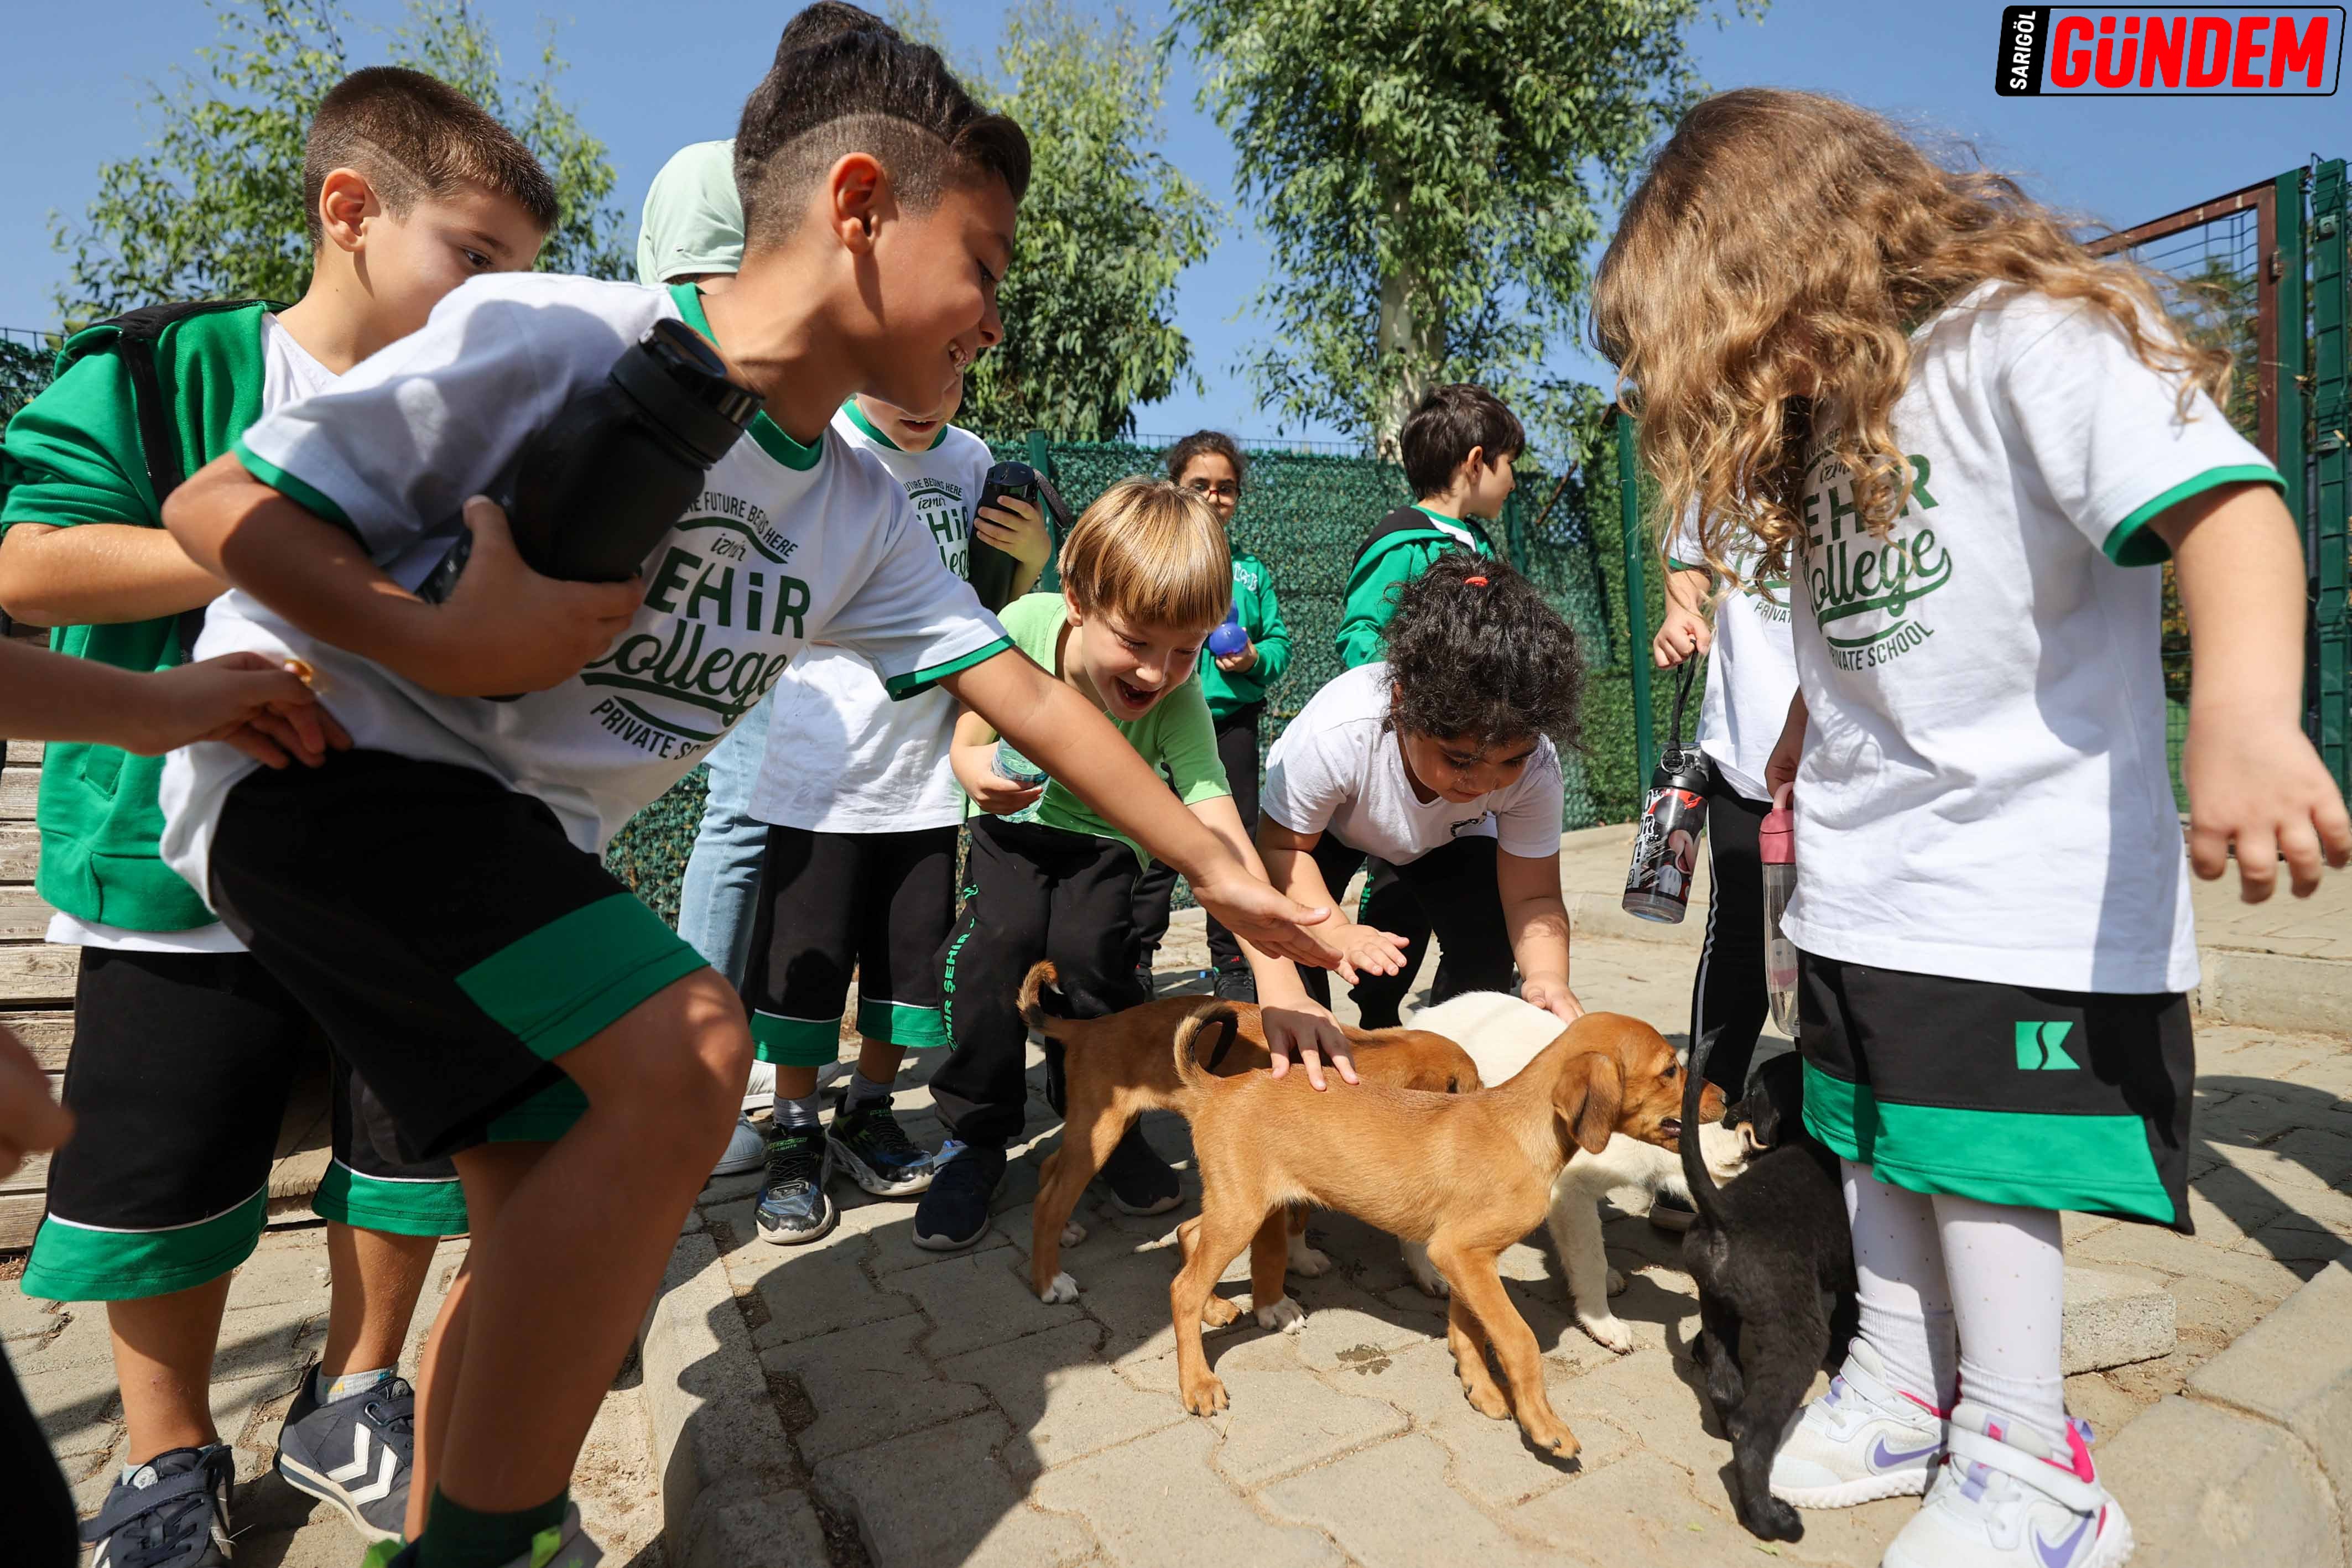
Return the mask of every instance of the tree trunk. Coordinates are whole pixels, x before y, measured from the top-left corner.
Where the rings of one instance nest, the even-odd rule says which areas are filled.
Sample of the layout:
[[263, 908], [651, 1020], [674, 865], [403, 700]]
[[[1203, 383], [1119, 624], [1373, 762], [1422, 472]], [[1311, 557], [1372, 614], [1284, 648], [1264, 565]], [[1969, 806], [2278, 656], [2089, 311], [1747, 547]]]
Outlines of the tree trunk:
[[1376, 448], [1380, 455], [1393, 461], [1399, 456], [1399, 436], [1402, 423], [1422, 397], [1436, 381], [1440, 366], [1444, 323], [1442, 306], [1432, 298], [1423, 270], [1409, 264], [1383, 277], [1375, 348], [1381, 383], [1376, 392]]

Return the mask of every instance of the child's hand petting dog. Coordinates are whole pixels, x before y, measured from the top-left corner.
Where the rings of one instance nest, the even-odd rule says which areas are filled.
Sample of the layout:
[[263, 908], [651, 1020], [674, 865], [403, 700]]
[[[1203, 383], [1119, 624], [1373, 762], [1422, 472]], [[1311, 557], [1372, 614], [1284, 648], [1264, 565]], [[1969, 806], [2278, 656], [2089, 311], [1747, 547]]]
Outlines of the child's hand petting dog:
[[1323, 1071], [1326, 1059], [1348, 1083], [1359, 1082], [1349, 1041], [1336, 1018], [1325, 1007], [1303, 997], [1290, 1000], [1265, 1003], [1260, 1016], [1271, 1060], [1269, 1072], [1277, 1079], [1287, 1075], [1294, 1056], [1303, 1064], [1309, 1082], [1318, 1092], [1327, 1087]]

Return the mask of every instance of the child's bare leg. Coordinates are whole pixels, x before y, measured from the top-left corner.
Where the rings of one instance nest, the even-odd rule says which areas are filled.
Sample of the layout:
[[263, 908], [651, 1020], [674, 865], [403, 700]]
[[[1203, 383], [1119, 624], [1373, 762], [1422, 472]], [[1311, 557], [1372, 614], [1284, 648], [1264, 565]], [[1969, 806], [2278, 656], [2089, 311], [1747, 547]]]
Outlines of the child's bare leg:
[[107, 1303], [115, 1368], [125, 1414], [126, 1458], [141, 1464], [169, 1449], [206, 1445], [219, 1441], [208, 1404], [208, 1392], [224, 1308], [233, 1275], [226, 1272], [215, 1280], [169, 1294]]
[[[673, 983], [562, 1057], [561, 1065], [586, 1093], [589, 1108], [517, 1185], [471, 1254], [467, 1322], [437, 1490], [454, 1502], [481, 1512], [518, 1512], [541, 1505], [565, 1490], [579, 1448], [659, 1280], [683, 1219], [727, 1138], [748, 1067], [751, 1040], [736, 994], [716, 972], [703, 968]], [[478, 1149], [456, 1156], [471, 1207], [477, 1186], [497, 1179], [496, 1154]], [[593, 1206], [577, 1201], [584, 1190], [601, 1195]]]
[[858, 1074], [874, 1083], [888, 1083], [893, 1082], [903, 1062], [907, 1050], [906, 1046], [862, 1036], [857, 1068]]
[[325, 1228], [331, 1279], [328, 1331], [320, 1359], [320, 1376], [326, 1381], [354, 1372], [397, 1366], [438, 1239], [399, 1235], [330, 1222]]

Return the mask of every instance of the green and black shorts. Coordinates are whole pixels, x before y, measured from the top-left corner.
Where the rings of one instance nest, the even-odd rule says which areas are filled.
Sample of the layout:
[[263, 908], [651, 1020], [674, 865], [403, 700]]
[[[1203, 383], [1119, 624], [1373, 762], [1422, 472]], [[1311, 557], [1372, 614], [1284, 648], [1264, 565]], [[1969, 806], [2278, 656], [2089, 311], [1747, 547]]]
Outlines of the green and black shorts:
[[229, 791], [212, 841], [210, 901], [224, 921], [324, 1027], [334, 1047], [365, 1079], [397, 1124], [404, 1149], [420, 1158], [446, 1155], [483, 1143], [560, 1138], [586, 1105], [558, 1061], [664, 988], [705, 966], [703, 959], [589, 853], [575, 847], [549, 807], [478, 770], [370, 750], [333, 754], [321, 768], [254, 771]]
[[2186, 996], [2068, 992], [1891, 970], [1805, 954], [1801, 965], [1799, 1039], [1805, 1063], [1805, 1124], [1832, 1150], [1901, 1188], [2040, 1208], [2066, 1209], [2161, 1224], [2188, 1234], [2187, 1164], [2196, 1063]]

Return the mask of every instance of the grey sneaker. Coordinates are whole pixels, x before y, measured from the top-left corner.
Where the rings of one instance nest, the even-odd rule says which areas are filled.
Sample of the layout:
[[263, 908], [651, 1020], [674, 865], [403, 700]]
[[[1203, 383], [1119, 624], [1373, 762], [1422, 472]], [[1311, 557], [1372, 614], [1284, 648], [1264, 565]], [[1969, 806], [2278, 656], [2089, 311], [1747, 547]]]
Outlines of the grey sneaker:
[[95, 1544], [89, 1568], [228, 1568], [230, 1554], [229, 1496], [235, 1471], [234, 1455], [225, 1444], [168, 1450], [156, 1456], [110, 1489], [99, 1516], [82, 1526], [82, 1541]]
[[757, 1204], [755, 1221], [762, 1240], [780, 1245], [803, 1245], [824, 1238], [838, 1224], [838, 1211], [824, 1189], [831, 1172], [831, 1145], [823, 1126], [779, 1131], [768, 1143], [767, 1174]]
[[409, 1498], [414, 1441], [415, 1392], [408, 1381], [394, 1377], [362, 1393], [324, 1404], [315, 1398], [315, 1363], [288, 1413], [278, 1438], [276, 1469], [293, 1489], [341, 1507], [362, 1534], [371, 1541], [399, 1541]]
[[897, 1122], [887, 1097], [853, 1109], [845, 1104], [836, 1114], [830, 1128], [831, 1147], [836, 1158], [863, 1190], [878, 1197], [903, 1197], [923, 1192], [931, 1183], [935, 1155], [914, 1143]]

